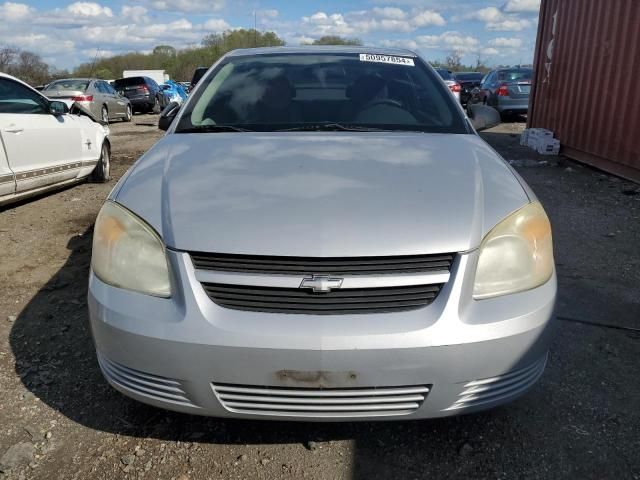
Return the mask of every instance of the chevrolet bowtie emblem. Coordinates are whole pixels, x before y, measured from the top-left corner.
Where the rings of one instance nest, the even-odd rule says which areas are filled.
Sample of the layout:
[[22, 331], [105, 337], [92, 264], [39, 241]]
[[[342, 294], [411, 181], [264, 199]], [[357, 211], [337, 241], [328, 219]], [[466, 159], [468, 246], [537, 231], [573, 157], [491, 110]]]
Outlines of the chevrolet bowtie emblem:
[[328, 293], [334, 289], [338, 289], [342, 286], [343, 280], [342, 278], [334, 278], [327, 276], [318, 275], [314, 275], [310, 278], [304, 278], [301, 283], [300, 288], [311, 288], [313, 292], [322, 293]]

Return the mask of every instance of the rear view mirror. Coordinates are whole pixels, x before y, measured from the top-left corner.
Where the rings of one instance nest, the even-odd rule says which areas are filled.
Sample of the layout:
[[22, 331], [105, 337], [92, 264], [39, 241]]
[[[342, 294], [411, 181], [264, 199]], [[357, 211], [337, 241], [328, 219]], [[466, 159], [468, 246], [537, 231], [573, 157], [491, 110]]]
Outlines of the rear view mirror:
[[493, 108], [485, 105], [473, 104], [468, 107], [468, 115], [472, 125], [476, 131], [480, 131], [488, 129], [498, 125], [501, 123], [501, 118], [499, 112]]
[[65, 103], [61, 101], [51, 101], [49, 104], [49, 110], [51, 114], [57, 116], [69, 113], [69, 108], [66, 103]]
[[168, 129], [175, 118], [180, 108], [180, 104], [176, 102], [170, 102], [161, 113], [159, 119], [158, 124], [158, 128], [164, 131], [168, 130]]

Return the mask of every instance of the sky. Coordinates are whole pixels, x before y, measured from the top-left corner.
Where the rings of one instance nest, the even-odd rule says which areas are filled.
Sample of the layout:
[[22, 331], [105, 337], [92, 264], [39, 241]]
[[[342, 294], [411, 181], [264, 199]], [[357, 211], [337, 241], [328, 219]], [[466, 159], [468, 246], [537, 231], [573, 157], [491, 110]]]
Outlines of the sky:
[[13, 46], [36, 52], [55, 68], [68, 69], [95, 58], [133, 51], [148, 52], [161, 43], [180, 48], [197, 47], [205, 35], [235, 28], [253, 28], [255, 14], [258, 30], [273, 30], [290, 45], [300, 45], [327, 34], [360, 38], [365, 45], [403, 47], [416, 51], [428, 60], [444, 60], [451, 51], [461, 52], [465, 63], [474, 64], [479, 57], [488, 65], [532, 63], [540, 0], [460, 0], [456, 2], [441, 0], [293, 0], [154, 0], [122, 1], [17, 0], [4, 2], [0, 0], [0, 46]]

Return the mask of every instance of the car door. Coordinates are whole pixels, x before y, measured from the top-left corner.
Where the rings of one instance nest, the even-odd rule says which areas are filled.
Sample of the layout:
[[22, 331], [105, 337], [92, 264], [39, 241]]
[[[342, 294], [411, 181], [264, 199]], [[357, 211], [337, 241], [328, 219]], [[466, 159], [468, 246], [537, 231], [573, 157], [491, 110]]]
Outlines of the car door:
[[92, 112], [97, 119], [102, 119], [102, 110], [103, 106], [107, 108], [108, 117], [110, 118], [114, 117], [114, 113], [111, 108], [109, 104], [109, 98], [106, 91], [103, 87], [102, 82], [98, 80], [94, 80], [91, 85], [93, 93]]
[[496, 71], [492, 71], [485, 79], [485, 80], [481, 87], [485, 98], [488, 105], [494, 105], [495, 82], [496, 80]]
[[111, 118], [115, 117], [120, 118], [125, 116], [126, 112], [126, 102], [122, 98], [107, 82], [101, 81], [101, 87], [105, 93], [108, 99], [109, 110]]
[[54, 115], [50, 113], [49, 100], [31, 88], [11, 78], [0, 77], [0, 135], [9, 167], [15, 175], [17, 192], [26, 191], [61, 182], [76, 177], [82, 165], [82, 136], [80, 123], [76, 115]]
[[[11, 194], [15, 192], [15, 180], [13, 172], [10, 167], [7, 158], [2, 140], [0, 139], [0, 198], [5, 195]], [[3, 113], [0, 113], [0, 123], [2, 122], [1, 118]], [[1, 108], [1, 102], [0, 105]]]

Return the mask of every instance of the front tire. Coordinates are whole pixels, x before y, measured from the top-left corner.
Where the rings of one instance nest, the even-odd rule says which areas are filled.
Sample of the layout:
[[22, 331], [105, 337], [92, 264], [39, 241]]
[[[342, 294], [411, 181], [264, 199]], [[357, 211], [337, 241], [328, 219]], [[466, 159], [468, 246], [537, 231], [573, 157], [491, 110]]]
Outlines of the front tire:
[[126, 111], [125, 116], [123, 119], [124, 122], [131, 122], [132, 118], [132, 109], [130, 105], [129, 104], [126, 108]]
[[111, 178], [110, 173], [110, 151], [108, 143], [105, 141], [102, 146], [100, 159], [97, 164], [90, 177], [92, 182], [100, 183], [104, 183], [108, 182]]

